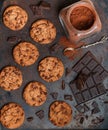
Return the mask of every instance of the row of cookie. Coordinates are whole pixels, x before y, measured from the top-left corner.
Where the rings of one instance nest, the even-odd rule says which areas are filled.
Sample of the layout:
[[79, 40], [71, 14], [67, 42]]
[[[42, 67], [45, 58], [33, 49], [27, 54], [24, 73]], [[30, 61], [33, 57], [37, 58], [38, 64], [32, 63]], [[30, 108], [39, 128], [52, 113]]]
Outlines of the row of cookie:
[[[20, 127], [22, 125], [23, 125], [25, 118], [25, 114], [24, 110], [19, 104], [15, 103], [9, 103], [5, 105], [1, 108], [0, 113], [0, 121], [4, 127], [8, 128], [9, 129], [14, 129]], [[50, 105], [48, 117], [51, 122], [55, 125], [59, 127], [62, 127], [66, 125], [71, 122], [72, 118], [72, 110], [70, 105], [63, 101], [56, 101], [54, 102]]]
[[[50, 43], [55, 39], [56, 35], [56, 29], [54, 25], [48, 20], [43, 19], [41, 20], [35, 21], [32, 25], [30, 29], [30, 35], [32, 39], [36, 42], [40, 43], [41, 44], [48, 44]], [[26, 24], [28, 20], [28, 15], [26, 11], [20, 7], [15, 5], [14, 6], [10, 6], [7, 8], [5, 10], [3, 14], [3, 22], [5, 26], [14, 31], [20, 30], [23, 29], [23, 28]]]

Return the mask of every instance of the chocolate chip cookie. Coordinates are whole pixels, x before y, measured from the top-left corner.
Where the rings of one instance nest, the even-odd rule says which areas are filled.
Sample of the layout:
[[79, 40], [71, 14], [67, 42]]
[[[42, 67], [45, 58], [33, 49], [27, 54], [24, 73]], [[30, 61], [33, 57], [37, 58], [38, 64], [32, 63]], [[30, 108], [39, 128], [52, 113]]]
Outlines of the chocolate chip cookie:
[[9, 129], [14, 129], [20, 127], [23, 123], [25, 118], [25, 114], [23, 108], [19, 105], [15, 103], [11, 103], [7, 104], [4, 106], [3, 107], [0, 111], [0, 120], [3, 126]]
[[23, 97], [25, 99], [26, 103], [27, 103], [32, 106], [39, 106], [43, 104], [46, 100], [47, 96], [47, 92], [46, 88], [42, 83], [38, 82], [32, 82], [28, 84], [24, 90]]
[[13, 52], [13, 56], [16, 62], [22, 66], [29, 66], [35, 63], [39, 56], [39, 52], [36, 46], [31, 43], [27, 42], [23, 42], [19, 43], [14, 49]]
[[4, 25], [10, 29], [15, 31], [16, 30], [20, 30], [24, 27], [28, 20], [28, 15], [26, 11], [20, 7], [18, 6], [11, 6], [7, 8], [6, 9], [3, 14], [3, 21]]
[[49, 109], [49, 120], [55, 125], [59, 127], [62, 127], [68, 124], [68, 122], [69, 124], [72, 119], [72, 110], [70, 105], [63, 101], [56, 101], [52, 103]]
[[58, 80], [63, 76], [64, 70], [64, 66], [61, 60], [56, 57], [47, 57], [45, 58], [39, 63], [38, 70], [41, 78], [48, 82], [53, 82]]
[[40, 43], [41, 44], [49, 44], [50, 43], [55, 39], [56, 35], [56, 29], [54, 25], [53, 26], [53, 22], [52, 24], [49, 20], [43, 19], [41, 20], [39, 20], [33, 23], [30, 30], [30, 35], [32, 39], [36, 42]]
[[15, 90], [19, 88], [21, 86], [23, 78], [22, 80], [22, 72], [17, 68], [13, 66], [8, 66], [4, 68], [3, 68], [1, 72], [0, 73], [0, 87], [7, 91]]

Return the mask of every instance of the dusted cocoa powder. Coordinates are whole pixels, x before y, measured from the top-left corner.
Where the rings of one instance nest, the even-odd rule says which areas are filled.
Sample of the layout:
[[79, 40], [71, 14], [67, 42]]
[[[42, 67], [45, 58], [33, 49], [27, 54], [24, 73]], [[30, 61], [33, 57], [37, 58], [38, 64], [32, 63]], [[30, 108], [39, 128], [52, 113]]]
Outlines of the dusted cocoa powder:
[[76, 29], [81, 30], [86, 30], [90, 28], [93, 24], [95, 20], [95, 16], [93, 12], [87, 7], [83, 6], [78, 6], [80, 7], [77, 7], [74, 9], [73, 10], [71, 13], [70, 18], [70, 20], [72, 24]]

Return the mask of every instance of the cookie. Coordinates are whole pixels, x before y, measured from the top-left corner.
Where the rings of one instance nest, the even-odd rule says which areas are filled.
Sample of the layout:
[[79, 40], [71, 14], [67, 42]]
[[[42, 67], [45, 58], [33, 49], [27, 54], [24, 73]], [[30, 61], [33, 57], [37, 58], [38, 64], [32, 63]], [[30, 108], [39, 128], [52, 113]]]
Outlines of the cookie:
[[6, 104], [0, 111], [0, 119], [3, 126], [9, 129], [14, 129], [20, 127], [23, 123], [25, 118], [25, 114], [23, 108], [19, 105], [15, 103], [8, 103], [10, 104]]
[[64, 70], [64, 66], [61, 60], [56, 57], [47, 57], [45, 58], [39, 63], [38, 70], [41, 78], [48, 82], [53, 82], [58, 80], [63, 76]]
[[62, 127], [68, 124], [68, 122], [69, 124], [72, 119], [72, 110], [70, 105], [63, 101], [56, 101], [52, 103], [49, 109], [49, 120], [55, 125], [59, 127]]
[[15, 90], [19, 88], [22, 84], [22, 79], [23, 81], [22, 76], [22, 72], [17, 68], [13, 66], [8, 66], [4, 68], [3, 68], [1, 72], [0, 73], [0, 87], [7, 91]]
[[26, 103], [27, 103], [31, 106], [39, 106], [43, 104], [46, 100], [47, 96], [47, 92], [46, 88], [42, 83], [38, 82], [32, 82], [28, 84], [24, 90], [23, 95], [24, 100], [25, 98]]
[[30, 35], [32, 39], [36, 42], [40, 43], [41, 44], [48, 44], [52, 42], [53, 42], [54, 38], [55, 40], [56, 34], [56, 29], [54, 25], [53, 26], [53, 22], [52, 24], [49, 20], [43, 19], [41, 20], [39, 20], [33, 23], [30, 30]]
[[3, 21], [4, 25], [10, 29], [15, 31], [16, 30], [20, 30], [24, 27], [28, 20], [28, 15], [26, 11], [20, 7], [18, 6], [11, 6], [7, 8], [6, 9], [3, 14]]
[[23, 42], [19, 43], [14, 49], [13, 52], [13, 56], [15, 61], [22, 66], [29, 66], [35, 63], [39, 56], [39, 52], [36, 46], [28, 42]]

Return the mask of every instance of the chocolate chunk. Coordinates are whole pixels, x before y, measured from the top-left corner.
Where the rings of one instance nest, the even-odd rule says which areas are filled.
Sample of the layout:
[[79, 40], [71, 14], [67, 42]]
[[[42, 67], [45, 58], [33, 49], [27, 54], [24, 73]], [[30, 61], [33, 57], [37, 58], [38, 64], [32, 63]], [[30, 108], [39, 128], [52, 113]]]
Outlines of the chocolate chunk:
[[85, 104], [83, 105], [84, 109], [84, 112], [87, 112], [91, 109]]
[[21, 39], [16, 36], [11, 36], [7, 38], [7, 41], [10, 43], [14, 43], [18, 41], [21, 41], [19, 40]]
[[108, 104], [108, 101], [104, 101], [104, 104]]
[[94, 107], [96, 108], [92, 109], [91, 113], [94, 114], [101, 112], [100, 111], [99, 107]]
[[80, 122], [80, 124], [83, 124], [84, 120], [84, 117], [81, 117]]
[[97, 88], [95, 87], [91, 88], [90, 90], [92, 97], [95, 97], [99, 94]]
[[29, 6], [32, 11], [32, 13], [35, 15], [37, 15], [41, 16], [42, 14], [42, 12], [41, 7], [40, 9], [38, 5], [31, 5]]
[[79, 63], [73, 67], [73, 71], [76, 71], [74, 72], [79, 73], [84, 67], [84, 66], [81, 62]]
[[98, 104], [95, 100], [94, 102], [93, 100], [92, 105], [94, 108], [99, 106], [98, 105]]
[[41, 110], [35, 113], [40, 119], [42, 119], [44, 118], [44, 112], [45, 111]]
[[72, 71], [72, 69], [68, 68], [66, 68], [65, 72], [65, 76], [68, 76]]
[[73, 101], [71, 100], [73, 100], [72, 95], [64, 95], [64, 99], [67, 100]]
[[62, 80], [62, 84], [61, 87], [63, 91], [65, 88], [65, 82], [66, 81]]
[[27, 120], [29, 122], [31, 122], [33, 119], [33, 117], [28, 117]]
[[85, 111], [83, 106], [82, 105], [78, 105], [74, 107], [79, 111], [79, 112], [84, 113]]
[[90, 88], [94, 86], [95, 84], [93, 79], [91, 75], [90, 78], [89, 76], [86, 82], [88, 87]]
[[106, 92], [106, 90], [103, 84], [99, 84], [98, 86], [97, 84], [97, 88], [99, 92], [99, 94], [105, 94]]
[[39, 7], [45, 9], [49, 10], [51, 8], [51, 4], [45, 1], [41, 1], [39, 4]]
[[53, 97], [52, 98], [56, 100], [58, 96], [58, 93], [57, 92], [53, 92], [49, 94]]
[[56, 44], [58, 43], [54, 44], [49, 48], [50, 53], [52, 53], [58, 51], [61, 46], [59, 45], [61, 44]]

